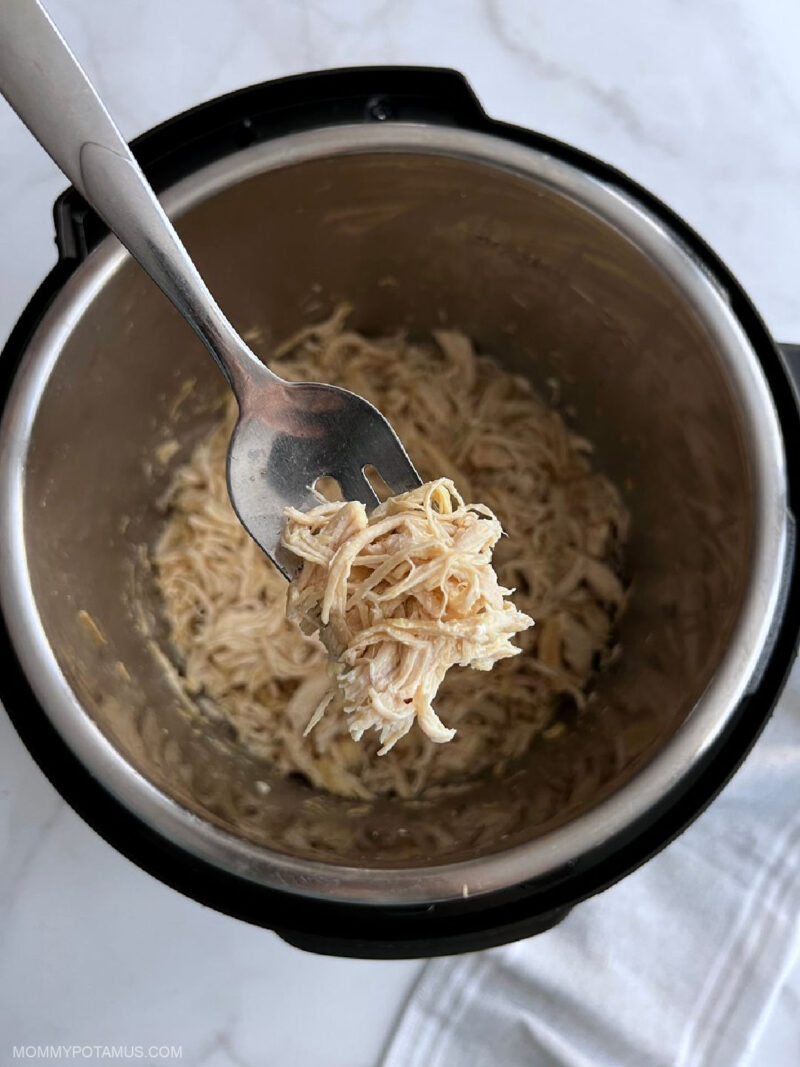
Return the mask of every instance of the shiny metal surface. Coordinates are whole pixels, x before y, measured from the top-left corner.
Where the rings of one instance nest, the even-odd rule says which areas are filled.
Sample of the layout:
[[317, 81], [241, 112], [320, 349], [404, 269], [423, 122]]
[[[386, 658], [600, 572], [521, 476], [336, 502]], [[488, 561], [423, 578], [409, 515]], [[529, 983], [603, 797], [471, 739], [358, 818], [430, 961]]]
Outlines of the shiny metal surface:
[[[544, 390], [556, 377], [577, 427], [597, 444], [597, 462], [623, 488], [634, 519], [629, 561], [633, 596], [620, 633], [624, 656], [598, 680], [593, 713], [564, 741], [535, 747], [514, 776], [416, 807], [396, 800], [361, 806], [317, 795], [253, 762], [203, 708], [189, 708], [170, 678], [160, 607], [143, 557], [162, 520], [156, 504], [173, 470], [216, 416], [219, 386], [200, 347], [188, 342], [179, 318], [109, 238], [69, 280], [33, 338], [0, 428], [0, 511], [4, 544], [0, 596], [14, 643], [38, 697], [65, 740], [99, 780], [136, 814], [182, 847], [230, 871], [305, 895], [368, 902], [422, 903], [515, 885], [559, 868], [628, 827], [690, 771], [720, 736], [741, 698], [753, 687], [779, 595], [788, 534], [783, 444], [768, 387], [724, 295], [673, 236], [627, 197], [550, 156], [482, 134], [416, 125], [387, 124], [317, 130], [248, 149], [180, 183], [164, 200], [188, 248], [234, 323], [257, 353], [345, 297], [354, 303], [357, 329], [423, 331], [450, 321]], [[181, 447], [166, 467], [154, 460], [160, 444], [174, 438]], [[92, 617], [100, 638], [80, 622], [81, 611]]]
[[240, 415], [231, 439], [228, 461], [228, 486], [238, 516], [259, 545], [288, 578], [296, 569], [296, 560], [280, 546], [286, 506], [307, 510], [317, 502], [312, 488], [320, 476], [336, 477], [346, 497], [373, 506], [378, 502], [363, 469], [373, 465], [396, 494], [417, 487], [421, 482], [390, 424], [372, 405], [349, 391], [317, 383], [286, 383], [260, 362], [220, 310], [93, 86], [38, 0], [7, 0], [0, 8], [0, 91], [51, 157], [193, 328], [217, 362], [238, 401]]

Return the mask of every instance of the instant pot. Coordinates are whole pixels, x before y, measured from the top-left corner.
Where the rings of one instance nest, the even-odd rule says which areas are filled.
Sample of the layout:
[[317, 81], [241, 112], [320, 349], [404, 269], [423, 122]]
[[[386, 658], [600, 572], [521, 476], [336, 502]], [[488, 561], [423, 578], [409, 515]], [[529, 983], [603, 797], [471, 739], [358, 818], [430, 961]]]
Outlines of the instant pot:
[[657, 199], [615, 169], [555, 140], [487, 118], [461, 75], [445, 70], [374, 67], [313, 74], [249, 88], [198, 107], [137, 139], [133, 149], [223, 310], [258, 353], [346, 299], [354, 306], [352, 326], [365, 331], [422, 333], [449, 323], [554, 399], [574, 426], [596, 445], [596, 464], [620, 486], [633, 521], [627, 562], [631, 601], [618, 632], [623, 654], [597, 681], [591, 709], [558, 738], [539, 742], [506, 776], [438, 796], [359, 803], [314, 792], [303, 780], [282, 779], [241, 749], [200, 693], [193, 705], [177, 681], [147, 554], [164, 516], [158, 505], [174, 471], [218, 416], [224, 386], [200, 342], [72, 189], [55, 203], [58, 262], [24, 311], [0, 359], [3, 417], [0, 432], [2, 700], [26, 746], [63, 797], [115, 848], [168, 885], [216, 909], [273, 930], [294, 945], [320, 952], [365, 957], [413, 957], [479, 949], [538, 933], [651, 857], [701, 813], [742, 761], [774, 706], [795, 653], [800, 607], [793, 515], [800, 495], [798, 408], [790, 375], [799, 353], [776, 346], [740, 285], [700, 238]]

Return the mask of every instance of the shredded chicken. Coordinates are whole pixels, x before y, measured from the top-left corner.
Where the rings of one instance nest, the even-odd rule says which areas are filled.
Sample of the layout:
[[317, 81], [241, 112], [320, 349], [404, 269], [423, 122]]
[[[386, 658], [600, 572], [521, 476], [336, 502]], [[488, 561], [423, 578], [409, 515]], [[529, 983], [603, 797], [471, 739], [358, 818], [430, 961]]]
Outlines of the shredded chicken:
[[378, 759], [379, 737], [372, 730], [357, 744], [348, 733], [349, 717], [331, 712], [304, 738], [309, 719], [331, 690], [326, 651], [317, 635], [307, 635], [286, 618], [288, 585], [241, 526], [229, 502], [224, 461], [237, 410], [232, 400], [186, 464], [177, 469], [165, 501], [166, 522], [152, 556], [174, 653], [186, 690], [203, 714], [216, 714], [229, 722], [240, 744], [281, 773], [300, 773], [318, 788], [349, 797], [411, 796], [459, 785], [485, 773], [500, 774], [557, 720], [564, 703], [582, 710], [595, 673], [614, 652], [614, 623], [626, 601], [619, 575], [628, 522], [625, 506], [612, 482], [591, 469], [591, 444], [571, 432], [558, 412], [543, 402], [527, 381], [475, 352], [469, 339], [454, 331], [437, 331], [433, 339], [411, 340], [402, 334], [373, 339], [346, 329], [347, 308], [340, 308], [330, 319], [304, 329], [269, 355], [270, 366], [290, 380], [319, 380], [340, 384], [368, 398], [391, 420], [423, 479], [450, 478], [467, 499], [483, 501], [501, 519], [507, 535], [495, 547], [493, 562], [502, 585], [514, 589], [517, 608], [537, 622], [518, 636], [522, 654], [500, 661], [488, 675], [455, 667], [447, 673], [436, 700], [437, 713], [457, 734], [448, 745], [435, 744], [419, 729], [413, 729]]
[[[519, 654], [510, 637], [532, 625], [534, 621], [513, 607], [492, 566], [492, 553], [503, 532], [499, 521], [485, 505], [466, 505], [450, 479], [440, 479], [405, 494], [389, 498], [368, 516], [363, 504], [355, 502], [323, 503], [307, 512], [289, 508], [283, 544], [305, 562], [289, 592], [286, 616], [308, 631], [317, 627], [332, 659], [330, 671], [349, 722], [350, 736], [358, 742], [369, 728], [379, 731], [381, 747], [377, 755], [385, 755], [416, 721], [432, 742], [450, 742], [457, 731], [444, 725], [431, 705], [448, 669], [456, 665], [487, 671], [498, 661]], [[322, 699], [305, 732], [318, 723], [336, 692], [332, 690]]]

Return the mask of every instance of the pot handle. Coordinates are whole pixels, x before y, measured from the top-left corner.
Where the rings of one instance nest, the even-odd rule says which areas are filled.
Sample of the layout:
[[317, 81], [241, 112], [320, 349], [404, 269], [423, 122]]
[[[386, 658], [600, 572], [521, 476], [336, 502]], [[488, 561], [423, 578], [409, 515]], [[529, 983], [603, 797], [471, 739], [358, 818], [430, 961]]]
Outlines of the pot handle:
[[[443, 124], [479, 129], [491, 124], [464, 76], [450, 68], [379, 66], [330, 70], [297, 75], [244, 88], [199, 105], [167, 121], [130, 142], [130, 149], [153, 189], [159, 192], [200, 168], [237, 151], [283, 135], [331, 125], [391, 121]], [[76, 190], [70, 187], [54, 204], [56, 239], [61, 260], [82, 261], [109, 231]]]
[[800, 344], [779, 343], [777, 346], [783, 358], [784, 363], [795, 388], [798, 399], [800, 402]]

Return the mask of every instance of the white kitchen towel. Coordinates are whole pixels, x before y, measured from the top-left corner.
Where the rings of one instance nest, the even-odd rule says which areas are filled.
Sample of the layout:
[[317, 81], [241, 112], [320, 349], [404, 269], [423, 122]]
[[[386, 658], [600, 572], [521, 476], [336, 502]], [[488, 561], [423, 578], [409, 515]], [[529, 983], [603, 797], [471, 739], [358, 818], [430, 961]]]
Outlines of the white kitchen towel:
[[772, 1004], [800, 949], [800, 674], [796, 669], [769, 726], [732, 782], [689, 830], [640, 870], [600, 896], [578, 906], [558, 928], [513, 946], [427, 963], [383, 1059], [383, 1067], [733, 1067], [747, 1065]]

